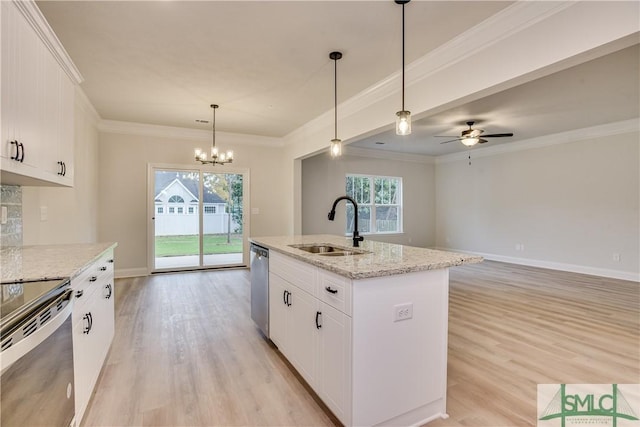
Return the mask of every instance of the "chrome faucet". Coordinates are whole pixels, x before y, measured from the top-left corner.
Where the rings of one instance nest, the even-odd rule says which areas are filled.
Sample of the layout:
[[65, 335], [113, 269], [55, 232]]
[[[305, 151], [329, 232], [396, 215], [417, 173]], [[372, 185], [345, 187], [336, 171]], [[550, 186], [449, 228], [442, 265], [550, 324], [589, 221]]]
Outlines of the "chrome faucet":
[[331, 210], [328, 215], [328, 220], [333, 221], [335, 217], [335, 210], [336, 206], [339, 201], [344, 199], [349, 201], [353, 204], [354, 208], [354, 219], [353, 242], [353, 247], [359, 247], [359, 242], [365, 239], [359, 235], [358, 228], [358, 208], [357, 204], [354, 199], [348, 196], [341, 196], [336, 199], [333, 203]]

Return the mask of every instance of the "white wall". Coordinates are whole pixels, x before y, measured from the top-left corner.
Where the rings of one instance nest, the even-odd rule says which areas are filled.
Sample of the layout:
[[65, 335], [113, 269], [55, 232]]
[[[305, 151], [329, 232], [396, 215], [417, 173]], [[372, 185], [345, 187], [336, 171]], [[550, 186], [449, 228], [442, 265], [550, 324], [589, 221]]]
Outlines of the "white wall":
[[[76, 89], [74, 151], [74, 188], [40, 187], [22, 187], [23, 197], [23, 245], [79, 243], [92, 243], [97, 241], [98, 177], [98, 145], [97, 114], [80, 89]], [[47, 207], [47, 221], [41, 221], [40, 207]]]
[[[98, 237], [102, 241], [116, 241], [119, 245], [117, 250], [118, 270], [128, 270], [131, 274], [147, 272], [147, 170], [148, 164], [167, 164], [197, 167], [193, 154], [196, 147], [207, 147], [210, 143], [210, 136], [205, 141], [186, 137], [155, 136], [151, 133], [163, 132], [163, 128], [141, 125], [144, 134], [127, 134], [104, 131], [100, 132], [99, 155], [100, 159]], [[234, 150], [234, 163], [230, 165], [210, 167], [217, 172], [231, 167], [246, 168], [250, 169], [250, 207], [259, 210], [259, 214], [245, 213], [251, 217], [250, 234], [256, 236], [287, 234], [288, 224], [282, 213], [282, 206], [291, 195], [283, 190], [282, 146], [270, 147], [266, 144], [257, 145], [229, 142], [243, 139], [238, 136], [217, 133], [217, 147]], [[167, 134], [175, 128], [167, 128]], [[143, 129], [152, 129], [150, 134]], [[254, 139], [260, 138], [247, 136]]]
[[[436, 166], [436, 230], [438, 246], [484, 254], [494, 259], [636, 280], [640, 280], [640, 227], [640, 173], [640, 134], [636, 132], [593, 138], [583, 138], [557, 145], [474, 158], [472, 151], [472, 165], [462, 156], [456, 161], [438, 160]], [[620, 254], [620, 262], [613, 261], [613, 253]], [[516, 250], [516, 245], [524, 245], [524, 250]]]
[[339, 196], [345, 195], [345, 177], [347, 173], [380, 175], [399, 177], [403, 177], [403, 234], [383, 234], [364, 236], [374, 240], [424, 247], [435, 246], [435, 168], [432, 160], [412, 161], [390, 160], [391, 154], [385, 153], [386, 159], [366, 157], [359, 155], [344, 155], [338, 159], [332, 159], [325, 149], [324, 153], [302, 160], [302, 234], [332, 234], [343, 235], [345, 227], [345, 204], [341, 201], [336, 211], [335, 221], [328, 221], [327, 216], [334, 200]]

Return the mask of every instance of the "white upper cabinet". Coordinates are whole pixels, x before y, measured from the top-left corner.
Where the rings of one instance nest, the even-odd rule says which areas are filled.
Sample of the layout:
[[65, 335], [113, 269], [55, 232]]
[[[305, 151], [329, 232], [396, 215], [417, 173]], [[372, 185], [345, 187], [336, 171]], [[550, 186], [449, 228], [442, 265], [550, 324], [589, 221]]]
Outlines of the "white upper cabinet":
[[0, 10], [1, 28], [1, 131], [0, 164], [2, 184], [29, 185], [52, 185], [73, 186], [74, 154], [74, 110], [75, 84], [81, 83], [81, 77], [33, 1], [2, 1]]

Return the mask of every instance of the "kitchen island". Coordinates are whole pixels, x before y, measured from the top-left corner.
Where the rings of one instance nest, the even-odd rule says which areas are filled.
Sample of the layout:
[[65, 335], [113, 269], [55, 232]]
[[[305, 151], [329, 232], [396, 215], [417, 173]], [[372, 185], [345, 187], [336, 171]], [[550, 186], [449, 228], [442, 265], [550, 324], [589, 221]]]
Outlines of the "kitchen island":
[[327, 235], [252, 237], [251, 242], [269, 248], [269, 337], [339, 420], [346, 425], [420, 425], [439, 417], [446, 417], [446, 387], [449, 267], [482, 261], [481, 257], [366, 240], [357, 248], [352, 248], [351, 239]]

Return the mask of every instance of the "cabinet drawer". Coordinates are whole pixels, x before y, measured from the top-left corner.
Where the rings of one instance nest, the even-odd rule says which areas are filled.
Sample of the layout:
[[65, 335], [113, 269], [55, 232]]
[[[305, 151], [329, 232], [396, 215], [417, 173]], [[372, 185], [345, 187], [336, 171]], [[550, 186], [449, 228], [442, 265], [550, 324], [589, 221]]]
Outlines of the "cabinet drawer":
[[296, 260], [273, 251], [270, 251], [269, 268], [270, 273], [276, 274], [287, 281], [312, 295], [316, 295], [314, 287], [317, 268], [309, 264]]
[[351, 301], [352, 291], [351, 280], [349, 279], [321, 269], [318, 269], [318, 287], [316, 295], [318, 296], [320, 300], [351, 317]]

